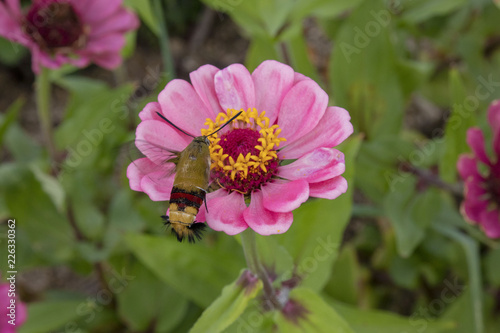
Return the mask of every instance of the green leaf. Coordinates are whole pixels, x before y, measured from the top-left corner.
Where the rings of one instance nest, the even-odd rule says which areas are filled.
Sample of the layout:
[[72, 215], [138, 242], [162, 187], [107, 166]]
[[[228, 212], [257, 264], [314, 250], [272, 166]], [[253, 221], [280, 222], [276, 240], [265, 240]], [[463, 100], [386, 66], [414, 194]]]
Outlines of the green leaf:
[[187, 299], [162, 282], [145, 267], [139, 263], [134, 263], [127, 270], [127, 274], [134, 277], [122, 291], [116, 294], [118, 302], [118, 313], [122, 320], [127, 323], [130, 328], [135, 331], [146, 331], [155, 321], [157, 326], [161, 325], [163, 332], [167, 332], [180, 323], [188, 308], [188, 303]]
[[[75, 158], [74, 150], [81, 159], [90, 155], [103, 141], [105, 136], [117, 129], [117, 125], [128, 116], [128, 110], [127, 101], [134, 89], [133, 84], [126, 84], [114, 89], [106, 88], [102, 83], [91, 80], [79, 78], [66, 78], [58, 80], [58, 84], [63, 86], [71, 92], [71, 98], [65, 119], [55, 132], [55, 141], [60, 149], [64, 149], [71, 148], [69, 156]], [[79, 164], [75, 160], [72, 164]], [[92, 96], [91, 100], [88, 96]]]
[[143, 22], [147, 25], [150, 30], [157, 35], [159, 35], [159, 29], [157, 20], [155, 15], [151, 6], [151, 1], [147, 0], [125, 0], [125, 5], [130, 7], [134, 9], [138, 14]]
[[328, 0], [303, 0], [299, 1], [299, 5], [295, 5], [294, 12], [298, 13], [299, 17], [302, 17], [309, 13], [315, 17], [328, 18], [333, 18], [338, 16], [358, 6], [364, 0], [338, 0], [334, 1]]
[[315, 81], [319, 84], [321, 84], [321, 79], [315, 67], [311, 61], [309, 57], [308, 47], [306, 43], [305, 39], [302, 33], [299, 33], [292, 37], [288, 41], [284, 42], [286, 47], [287, 49], [288, 47], [291, 64], [295, 71], [305, 75], [309, 77]]
[[388, 191], [394, 191], [396, 184], [405, 180], [408, 174], [402, 172], [398, 166], [401, 162], [407, 161], [406, 157], [415, 149], [414, 145], [404, 140], [401, 140], [400, 136], [395, 136], [383, 137], [368, 141], [363, 141], [358, 155], [356, 161], [356, 168], [364, 171], [357, 174], [355, 179], [356, 187], [360, 188], [370, 199], [377, 203], [382, 201]]
[[309, 288], [295, 288], [290, 293], [290, 298], [298, 307], [302, 307], [303, 312], [296, 316], [287, 317], [282, 311], [275, 313], [275, 322], [280, 332], [314, 332], [319, 333], [323, 332], [328, 333], [334, 332], [339, 333], [355, 333], [345, 320], [317, 294]]
[[4, 136], [4, 141], [5, 145], [16, 161], [22, 163], [28, 163], [34, 161], [42, 156], [42, 150], [39, 144], [34, 141], [18, 124], [14, 123], [9, 127]]
[[484, 261], [486, 278], [488, 279], [489, 283], [496, 287], [500, 287], [500, 248], [492, 249], [486, 256]]
[[413, 195], [414, 197], [416, 183], [417, 181], [414, 176], [409, 176], [406, 180], [400, 183], [396, 184], [394, 190], [387, 195], [384, 200], [384, 209], [395, 230], [398, 250], [399, 254], [404, 257], [408, 257], [423, 239], [424, 235], [423, 230], [408, 217], [408, 212], [407, 208], [410, 206]]
[[456, 182], [457, 170], [457, 162], [460, 154], [469, 151], [469, 148], [466, 141], [466, 135], [467, 129], [475, 125], [474, 114], [474, 110], [467, 109], [468, 103], [466, 105], [467, 93], [459, 73], [455, 68], [450, 71], [450, 81], [452, 101], [453, 105], [451, 114], [447, 121], [445, 129], [445, 135], [444, 152], [442, 153], [439, 165], [440, 177], [444, 180], [451, 183]]
[[321, 290], [326, 283], [331, 273], [331, 266], [336, 257], [345, 228], [351, 216], [354, 171], [354, 160], [361, 142], [361, 136], [356, 136], [348, 140], [338, 149], [345, 154], [346, 171], [343, 175], [349, 184], [348, 192], [333, 200], [318, 199], [307, 202], [294, 212], [294, 222], [289, 230], [283, 235], [275, 236], [279, 243], [283, 245], [294, 259], [294, 263], [297, 267], [296, 273], [305, 278], [302, 284], [316, 290]]
[[263, 36], [264, 37], [256, 37], [251, 40], [248, 52], [247, 52], [245, 61], [245, 65], [251, 72], [260, 65], [263, 61], [268, 60], [279, 60], [279, 56], [273, 40], [271, 38]]
[[443, 319], [452, 320], [456, 322], [456, 329], [452, 332], [457, 333], [468, 333], [472, 332], [476, 333], [480, 333], [480, 332], [475, 325], [474, 312], [472, 307], [473, 301], [469, 290], [465, 290], [458, 299], [454, 299], [453, 303], [451, 303], [449, 307], [442, 317]]
[[217, 11], [225, 12], [244, 30], [253, 37], [274, 37], [269, 35], [265, 25], [261, 18], [260, 5], [264, 0], [248, 1], [242, 1], [236, 2], [213, 0], [203, 0], [204, 3]]
[[414, 257], [407, 258], [403, 258], [396, 256], [392, 258], [389, 269], [389, 273], [395, 284], [404, 288], [411, 289], [415, 289], [418, 287], [419, 279], [419, 273], [418, 268], [419, 264], [418, 260]]
[[244, 270], [236, 281], [229, 285], [223, 288], [221, 295], [206, 309], [190, 331], [191, 333], [220, 332], [232, 324], [244, 311], [252, 299], [254, 299], [262, 288], [262, 281], [255, 277], [249, 271]]
[[325, 292], [337, 300], [355, 305], [358, 303], [359, 289], [359, 285], [361, 281], [361, 270], [357, 258], [356, 249], [348, 243], [342, 250], [333, 267], [332, 276], [325, 287]]
[[229, 1], [209, 0], [202, 0], [208, 5], [216, 10], [225, 12], [244, 30], [253, 37], [267, 37], [274, 38], [281, 34], [285, 28], [288, 28], [296, 22], [290, 22], [289, 18], [296, 2], [288, 0], [267, 0], [239, 1], [233, 2]]
[[436, 16], [443, 16], [463, 6], [466, 2], [466, 0], [442, 0], [438, 2], [431, 0], [415, 0], [411, 1], [406, 1], [403, 6], [404, 10], [402, 15], [402, 19], [415, 24], [429, 19]]
[[[144, 219], [140, 216], [138, 211], [134, 208], [134, 203], [131, 190], [122, 190], [113, 197], [108, 214], [109, 222], [104, 237], [104, 243], [103, 250], [110, 252], [122, 238], [124, 232], [139, 232], [144, 226]], [[156, 219], [162, 214], [158, 214], [154, 216]]]
[[180, 293], [186, 296], [202, 307], [206, 307], [219, 295], [220, 291], [225, 285], [229, 284], [244, 266], [242, 254], [238, 255], [200, 246], [186, 246], [189, 244], [181, 244], [171, 236], [158, 237], [128, 233], [124, 238], [127, 245], [140, 261], [162, 280], [170, 285]]
[[13, 66], [17, 65], [24, 56], [28, 54], [28, 50], [25, 47], [10, 40], [0, 37], [0, 62], [9, 66]]
[[39, 168], [34, 165], [31, 169], [36, 178], [41, 184], [42, 188], [45, 192], [51, 199], [55, 206], [59, 212], [65, 212], [65, 201], [66, 197], [65, 192], [62, 186], [57, 179], [52, 176], [44, 172]]
[[85, 301], [83, 300], [79, 301], [48, 301], [32, 303], [28, 305], [27, 321], [18, 329], [18, 333], [41, 333], [52, 332], [62, 327], [65, 329], [64, 325], [69, 323], [79, 317], [78, 307]]
[[276, 328], [275, 327], [273, 318], [275, 313], [271, 311], [262, 311], [262, 302], [260, 302], [259, 298], [255, 298], [254, 300], [250, 302], [243, 313], [230, 326], [223, 331], [225, 333], [238, 333], [249, 332], [268, 333], [274, 333]]
[[377, 310], [362, 310], [356, 307], [347, 305], [328, 298], [324, 298], [349, 324], [355, 333], [418, 333], [422, 332], [429, 333], [437, 333], [449, 331], [455, 327], [453, 321], [443, 320], [433, 318], [432, 321], [413, 317], [407, 318], [390, 312]]
[[293, 259], [285, 248], [279, 244], [274, 237], [262, 236], [256, 233], [256, 244], [259, 257], [265, 268], [273, 274], [276, 274], [276, 278], [275, 283], [291, 278], [293, 267]]
[[390, 31], [392, 15], [380, 0], [365, 1], [358, 7], [354, 9], [337, 34], [331, 56], [329, 76], [332, 88], [331, 92], [335, 99], [335, 104], [343, 107], [350, 111], [353, 125], [358, 131], [366, 133], [369, 140], [378, 137], [394, 135], [398, 134], [402, 126], [404, 103], [404, 94], [398, 71], [398, 59], [396, 51], [397, 45], [391, 37]]
[[18, 114], [25, 102], [23, 98], [18, 98], [15, 102], [10, 105], [6, 111], [5, 114], [0, 115], [0, 146], [1, 146], [3, 142], [4, 136], [8, 128], [14, 123], [17, 118]]
[[440, 210], [442, 200], [438, 191], [431, 188], [423, 193], [415, 194], [417, 180], [412, 174], [402, 181], [396, 184], [392, 192], [387, 195], [384, 200], [384, 208], [395, 230], [398, 253], [403, 257], [409, 257], [424, 238], [426, 229], [432, 222], [436, 220]]
[[[57, 263], [66, 262], [72, 255], [74, 242], [73, 233], [67, 220], [56, 208], [50, 197], [46, 193], [30, 169], [17, 164], [4, 164], [0, 169], [0, 191], [5, 197], [5, 202], [10, 214], [16, 218], [18, 229], [26, 233], [29, 239], [28, 241], [37, 256], [44, 259], [48, 263]], [[29, 207], [27, 207], [27, 200], [29, 200]]]

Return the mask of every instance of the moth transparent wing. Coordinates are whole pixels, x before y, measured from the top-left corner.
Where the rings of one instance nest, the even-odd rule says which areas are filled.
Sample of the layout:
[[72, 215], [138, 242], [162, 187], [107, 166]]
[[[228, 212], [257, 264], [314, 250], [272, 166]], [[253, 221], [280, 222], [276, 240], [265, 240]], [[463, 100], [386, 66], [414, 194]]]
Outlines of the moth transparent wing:
[[155, 183], [159, 184], [165, 178], [169, 177], [175, 173], [177, 163], [179, 158], [180, 152], [171, 150], [156, 144], [142, 140], [135, 140], [135, 142], [130, 142], [127, 148], [130, 161], [134, 164], [137, 169]]

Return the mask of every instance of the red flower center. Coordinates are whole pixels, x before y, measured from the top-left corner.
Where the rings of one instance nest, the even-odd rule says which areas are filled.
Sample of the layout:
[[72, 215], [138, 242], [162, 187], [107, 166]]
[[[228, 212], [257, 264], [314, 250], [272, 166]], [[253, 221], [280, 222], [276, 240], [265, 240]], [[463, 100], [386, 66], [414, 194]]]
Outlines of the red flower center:
[[85, 41], [84, 27], [78, 15], [71, 4], [62, 0], [47, 0], [36, 2], [31, 6], [25, 18], [24, 28], [26, 32], [42, 49], [52, 52], [62, 48], [81, 48]]
[[260, 137], [260, 133], [254, 130], [246, 128], [248, 129], [235, 129], [229, 132], [222, 135], [221, 139], [218, 143], [223, 149], [225, 154], [229, 154], [235, 161], [241, 153], [244, 157], [249, 152], [254, 155], [259, 155], [259, 150], [254, 146], [260, 145], [258, 140]]
[[500, 207], [500, 178], [495, 177], [494, 175], [490, 175], [490, 176], [487, 182], [486, 181], [487, 190], [491, 199], [491, 201], [495, 203], [499, 209]]
[[[260, 115], [256, 109], [245, 110], [229, 125], [229, 130], [219, 137], [215, 134], [209, 137], [210, 145], [212, 177], [219, 185], [229, 191], [236, 191], [240, 193], [247, 194], [260, 188], [262, 184], [270, 181], [272, 177], [277, 175], [279, 160], [277, 154], [277, 149], [280, 143], [286, 139], [277, 137], [281, 131], [277, 125], [270, 126], [269, 120], [263, 111]], [[202, 129], [202, 136], [213, 132], [222, 125], [238, 111], [230, 109], [225, 113], [220, 113], [215, 120], [207, 119], [208, 129]]]

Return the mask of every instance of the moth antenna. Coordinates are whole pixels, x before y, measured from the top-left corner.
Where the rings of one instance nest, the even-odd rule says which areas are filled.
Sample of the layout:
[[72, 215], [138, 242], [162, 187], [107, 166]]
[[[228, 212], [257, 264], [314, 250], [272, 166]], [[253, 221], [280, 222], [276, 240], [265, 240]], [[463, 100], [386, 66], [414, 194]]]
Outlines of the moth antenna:
[[205, 137], [208, 137], [216, 133], [222, 129], [223, 128], [230, 123], [242, 113], [242, 111], [241, 111], [238, 113], [229, 120], [221, 127], [215, 131]]
[[187, 133], [183, 130], [178, 127], [174, 124], [161, 114], [158, 112], [155, 113], [169, 124], [178, 130], [187, 135], [194, 138], [196, 137], [192, 135]]

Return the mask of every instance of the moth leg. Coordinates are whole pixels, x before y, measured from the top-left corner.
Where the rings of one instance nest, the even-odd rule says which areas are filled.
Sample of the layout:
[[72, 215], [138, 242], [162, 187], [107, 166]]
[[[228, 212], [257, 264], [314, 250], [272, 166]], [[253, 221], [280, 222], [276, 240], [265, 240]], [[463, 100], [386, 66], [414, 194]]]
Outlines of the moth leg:
[[206, 189], [204, 189], [200, 187], [196, 186], [196, 188], [197, 188], [204, 192], [205, 194], [205, 196], [204, 201], [207, 213], [208, 213], [208, 210], [206, 198], [206, 193], [207, 193]]

